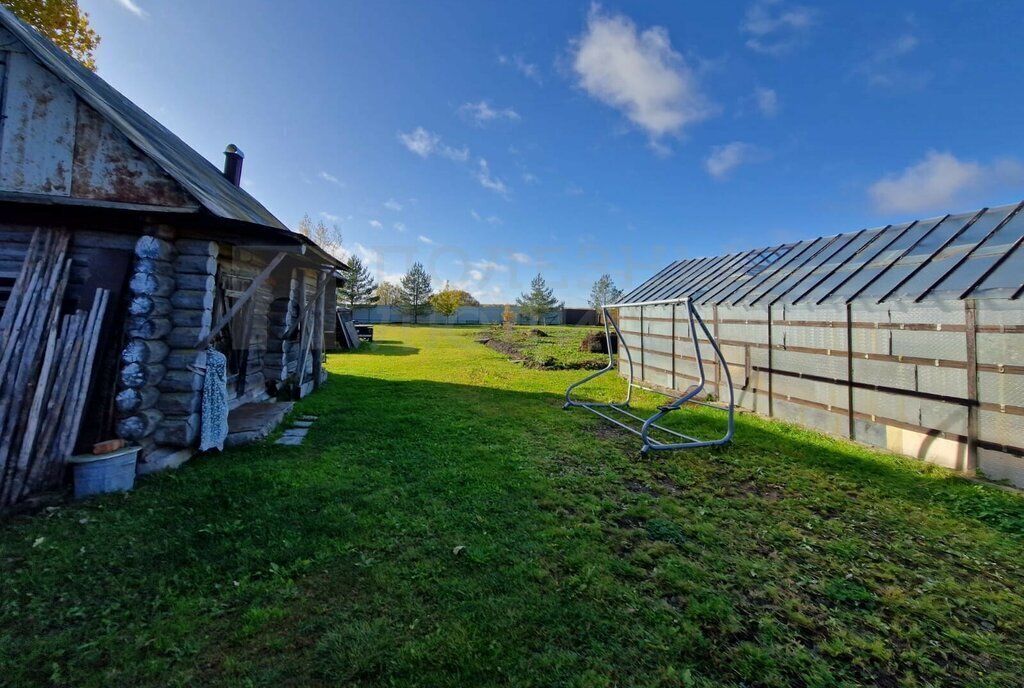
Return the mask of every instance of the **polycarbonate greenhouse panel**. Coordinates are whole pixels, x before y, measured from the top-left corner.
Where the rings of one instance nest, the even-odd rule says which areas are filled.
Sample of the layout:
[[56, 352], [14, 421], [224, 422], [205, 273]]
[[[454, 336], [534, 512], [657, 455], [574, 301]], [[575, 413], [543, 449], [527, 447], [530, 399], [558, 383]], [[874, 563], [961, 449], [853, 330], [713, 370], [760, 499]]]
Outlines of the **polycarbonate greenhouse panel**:
[[1020, 298], [1024, 293], [1024, 253], [1019, 249], [1024, 241], [1024, 203], [917, 221], [718, 256], [675, 261], [620, 299], [620, 303], [689, 298], [702, 305], [781, 305], [801, 303], [859, 303], [937, 300], [973, 296]]
[[915, 300], [952, 279], [967, 263], [982, 242], [994, 235], [1000, 226], [1016, 208], [1016, 206], [1005, 206], [986, 211], [970, 224], [952, 244], [939, 251], [910, 278], [893, 293], [889, 298]]

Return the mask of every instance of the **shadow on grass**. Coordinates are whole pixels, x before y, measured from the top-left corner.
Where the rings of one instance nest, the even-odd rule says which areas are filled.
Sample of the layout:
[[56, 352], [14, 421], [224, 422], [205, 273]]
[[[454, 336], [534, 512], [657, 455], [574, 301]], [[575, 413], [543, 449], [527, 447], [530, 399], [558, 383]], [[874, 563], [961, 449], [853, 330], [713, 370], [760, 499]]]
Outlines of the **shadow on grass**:
[[376, 341], [367, 343], [360, 347], [360, 351], [366, 353], [372, 353], [385, 356], [406, 356], [418, 354], [420, 350], [418, 347], [399, 345], [390, 341], [385, 340], [383, 341]]
[[[615, 440], [596, 438], [592, 441], [623, 451], [635, 461], [666, 465], [695, 460], [721, 460], [755, 473], [769, 464], [784, 472], [787, 466], [821, 480], [841, 479], [875, 491], [880, 497], [890, 496], [926, 507], [937, 507], [959, 517], [969, 518], [1008, 534], [1024, 536], [1024, 497], [961, 478], [949, 471], [910, 458], [858, 445], [838, 438], [748, 414], [737, 414], [735, 439], [729, 446], [653, 453], [649, 459], [639, 458], [640, 438], [625, 431]], [[440, 425], [458, 420], [462, 414], [474, 415], [487, 408], [495, 423], [510, 424], [524, 434], [537, 433], [542, 426], [555, 441], [569, 441], [583, 433], [593, 436], [596, 427], [615, 427], [583, 409], [562, 410], [564, 396], [558, 393], [528, 392], [428, 381], [390, 381], [331, 373], [333, 390], [360, 390], [358, 395], [404, 401], [394, 405], [377, 421], [391, 439], [400, 425], [389, 425], [389, 414], [400, 414], [402, 424], [418, 414], [420, 425]], [[720, 437], [725, 429], [724, 413], [699, 407], [688, 407], [659, 421], [667, 427], [702, 438]], [[642, 403], [633, 406], [635, 414], [642, 416], [653, 413], [658, 400], [646, 406]], [[852, 502], [859, 498], [834, 490], [840, 511], [844, 500]], [[452, 442], [466, 443], [466, 438], [452, 437]]]

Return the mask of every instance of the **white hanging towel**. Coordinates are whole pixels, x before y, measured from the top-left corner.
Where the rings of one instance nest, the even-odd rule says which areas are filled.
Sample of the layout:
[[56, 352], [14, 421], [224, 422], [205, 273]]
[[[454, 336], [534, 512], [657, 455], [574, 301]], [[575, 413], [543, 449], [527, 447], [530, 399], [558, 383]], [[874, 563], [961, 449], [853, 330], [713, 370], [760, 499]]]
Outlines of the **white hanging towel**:
[[203, 389], [201, 409], [200, 450], [204, 451], [214, 448], [221, 450], [228, 433], [227, 367], [227, 358], [218, 351], [211, 349], [206, 353], [206, 371]]

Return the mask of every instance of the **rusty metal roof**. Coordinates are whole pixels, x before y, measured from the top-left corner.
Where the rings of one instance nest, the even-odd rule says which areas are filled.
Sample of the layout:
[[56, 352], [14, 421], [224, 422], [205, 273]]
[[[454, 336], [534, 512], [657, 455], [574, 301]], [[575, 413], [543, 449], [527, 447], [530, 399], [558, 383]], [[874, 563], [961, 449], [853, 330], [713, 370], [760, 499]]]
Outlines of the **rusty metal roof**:
[[687, 298], [698, 304], [737, 305], [809, 304], [904, 301], [913, 303], [970, 298], [1019, 299], [1024, 293], [1024, 202], [993, 208], [800, 241], [721, 256], [676, 261], [618, 300], [621, 304]]
[[220, 218], [287, 230], [283, 223], [246, 191], [228, 181], [217, 167], [185, 143], [173, 133], [99, 77], [33, 29], [24, 24], [5, 8], [0, 5], [0, 24], [21, 40], [34, 57], [72, 89], [76, 95], [96, 110], [189, 192], [207, 211]]

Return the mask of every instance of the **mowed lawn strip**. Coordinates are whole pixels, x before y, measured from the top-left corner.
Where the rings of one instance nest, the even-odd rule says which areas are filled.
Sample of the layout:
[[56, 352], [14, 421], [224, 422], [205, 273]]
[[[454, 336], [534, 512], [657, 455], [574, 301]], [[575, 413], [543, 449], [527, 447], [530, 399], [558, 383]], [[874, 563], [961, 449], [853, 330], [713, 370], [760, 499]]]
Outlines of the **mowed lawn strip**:
[[[135, 490], [0, 524], [0, 686], [58, 685], [735, 686], [932, 685], [1019, 686], [1024, 663], [1024, 499], [934, 467], [750, 416], [740, 416], [735, 444], [727, 448], [637, 457], [638, 441], [579, 409], [561, 410], [564, 388], [584, 372], [523, 369], [475, 340], [480, 328], [377, 327], [376, 342], [353, 353], [329, 356], [330, 383], [295, 409], [319, 417], [302, 447], [260, 445], [195, 459], [180, 470], [141, 480]], [[722, 427], [718, 413], [701, 409], [683, 413], [680, 427], [710, 435]], [[607, 374], [588, 388], [596, 399], [622, 395], [622, 380]], [[659, 399], [641, 395], [637, 405], [653, 409]]]

